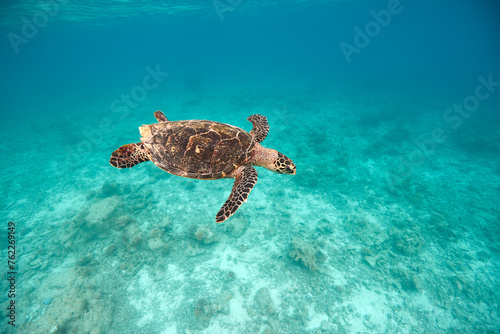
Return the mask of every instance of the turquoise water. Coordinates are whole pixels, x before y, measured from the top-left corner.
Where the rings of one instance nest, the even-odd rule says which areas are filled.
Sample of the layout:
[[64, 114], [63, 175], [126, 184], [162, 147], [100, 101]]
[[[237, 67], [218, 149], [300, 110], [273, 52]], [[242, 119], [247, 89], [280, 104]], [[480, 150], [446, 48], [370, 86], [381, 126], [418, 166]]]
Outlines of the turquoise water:
[[[500, 243], [500, 76], [499, 5], [493, 1], [432, 2], [428, 1], [196, 1], [178, 2], [74, 1], [4, 1], [0, 7], [0, 65], [2, 156], [1, 207], [1, 333], [495, 333], [500, 331], [499, 257]], [[233, 179], [206, 181], [172, 176], [149, 162], [121, 171], [107, 163], [112, 152], [122, 145], [140, 141], [139, 126], [156, 122], [152, 112], [161, 109], [170, 120], [209, 119], [251, 130], [250, 114], [267, 115], [271, 131], [262, 144], [286, 154], [297, 165], [297, 175], [279, 175], [258, 167], [259, 179], [245, 204], [225, 223], [215, 224], [215, 216], [232, 189]], [[7, 267], [9, 222], [15, 223], [15, 269]], [[15, 300], [15, 328], [9, 324], [9, 304]], [[11, 273], [14, 269], [15, 297], [9, 297]]]

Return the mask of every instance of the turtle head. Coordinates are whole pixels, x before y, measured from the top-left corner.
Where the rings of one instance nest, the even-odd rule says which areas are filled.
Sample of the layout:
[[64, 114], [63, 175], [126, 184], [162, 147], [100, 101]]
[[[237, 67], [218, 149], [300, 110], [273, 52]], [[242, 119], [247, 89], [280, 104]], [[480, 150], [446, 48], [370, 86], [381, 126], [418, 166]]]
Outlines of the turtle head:
[[255, 146], [255, 152], [250, 163], [253, 165], [260, 166], [279, 174], [290, 174], [295, 175], [296, 171], [296, 167], [292, 160], [283, 154], [274, 149], [270, 149], [262, 147], [258, 142]]
[[295, 175], [296, 173], [296, 167], [292, 160], [283, 154], [279, 152], [277, 152], [277, 156], [273, 163], [274, 169], [273, 171], [279, 174], [290, 174]]

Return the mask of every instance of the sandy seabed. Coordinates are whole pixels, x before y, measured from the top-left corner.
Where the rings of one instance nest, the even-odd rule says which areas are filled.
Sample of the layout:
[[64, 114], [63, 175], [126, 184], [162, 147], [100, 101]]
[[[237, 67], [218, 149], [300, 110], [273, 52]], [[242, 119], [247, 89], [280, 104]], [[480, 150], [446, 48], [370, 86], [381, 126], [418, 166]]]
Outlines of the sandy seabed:
[[[387, 102], [369, 95], [353, 99], [340, 94], [305, 93], [297, 91], [263, 94], [242, 91], [223, 94], [219, 91], [200, 97], [189, 93], [163, 110], [169, 119], [209, 118], [251, 130], [247, 117], [258, 112], [268, 117], [271, 129], [263, 145], [281, 151], [296, 162], [297, 176], [277, 175], [259, 167], [259, 180], [248, 200], [229, 221], [216, 225], [215, 215], [231, 191], [232, 180], [201, 181], [171, 176], [149, 162], [127, 170], [116, 170], [108, 164], [109, 155], [117, 146], [139, 140], [138, 126], [154, 122], [153, 113], [162, 104], [149, 100], [125, 119], [116, 120], [108, 132], [92, 132], [106, 115], [93, 110], [106, 110], [107, 104], [88, 104], [88, 122], [85, 126], [71, 119], [42, 118], [18, 125], [30, 136], [9, 137], [0, 145], [4, 158], [10, 151], [11, 163], [3, 166], [3, 215], [18, 225], [18, 287], [16, 329], [24, 333], [492, 333], [500, 330], [498, 279], [500, 243], [500, 133], [485, 118], [467, 119], [457, 131], [448, 131], [447, 140], [424, 153], [418, 144], [437, 127], [445, 127], [440, 117], [441, 111], [407, 102]], [[6, 257], [7, 243], [2, 237], [2, 257]], [[6, 292], [8, 282], [2, 279], [1, 289]], [[4, 298], [0, 307], [5, 310], [8, 302]], [[94, 134], [92, 143], [84, 133]]]

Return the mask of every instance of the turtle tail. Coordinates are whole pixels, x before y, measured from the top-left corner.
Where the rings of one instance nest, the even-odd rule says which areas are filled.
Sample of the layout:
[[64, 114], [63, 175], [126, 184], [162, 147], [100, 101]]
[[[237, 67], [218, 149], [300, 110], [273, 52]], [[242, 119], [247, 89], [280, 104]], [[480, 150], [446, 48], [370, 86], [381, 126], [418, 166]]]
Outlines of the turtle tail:
[[149, 157], [143, 143], [133, 143], [122, 146], [113, 152], [109, 161], [112, 166], [120, 169], [125, 168], [130, 168], [142, 162], [149, 161]]

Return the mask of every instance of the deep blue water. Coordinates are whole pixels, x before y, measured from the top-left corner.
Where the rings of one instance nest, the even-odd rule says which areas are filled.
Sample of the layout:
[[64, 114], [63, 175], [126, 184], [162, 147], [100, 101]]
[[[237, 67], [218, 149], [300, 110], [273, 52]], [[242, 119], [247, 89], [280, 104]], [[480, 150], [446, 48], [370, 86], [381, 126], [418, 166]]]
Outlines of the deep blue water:
[[[498, 280], [500, 240], [500, 5], [494, 1], [239, 1], [139, 2], [73, 0], [64, 2], [8, 1], [0, 4], [0, 130], [2, 134], [1, 231], [2, 274], [7, 277], [8, 221], [16, 223], [16, 297], [6, 298], [10, 285], [2, 278], [1, 331], [24, 333], [492, 333], [500, 331]], [[266, 115], [271, 129], [262, 145], [285, 153], [297, 165], [297, 175], [279, 175], [258, 167], [259, 180], [246, 202], [227, 222], [215, 224], [215, 215], [229, 195], [233, 180], [196, 180], [170, 175], [149, 162], [120, 171], [107, 163], [112, 152], [122, 145], [140, 141], [139, 126], [156, 122], [152, 112], [161, 109], [170, 120], [206, 119], [231, 124], [250, 132], [252, 125], [245, 119], [252, 114]], [[12, 299], [16, 304], [16, 327], [9, 326], [6, 309]]]

